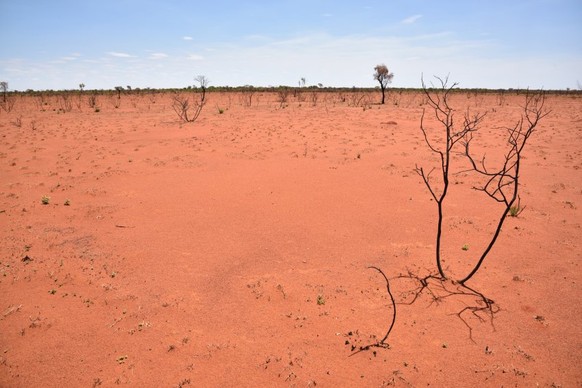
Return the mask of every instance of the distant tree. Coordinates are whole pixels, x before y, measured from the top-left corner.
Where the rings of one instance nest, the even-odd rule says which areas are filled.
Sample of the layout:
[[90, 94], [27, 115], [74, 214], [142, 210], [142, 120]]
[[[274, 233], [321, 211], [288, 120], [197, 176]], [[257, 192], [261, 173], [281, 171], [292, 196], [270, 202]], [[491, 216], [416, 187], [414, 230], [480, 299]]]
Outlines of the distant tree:
[[7, 94], [8, 86], [8, 82], [4, 81], [0, 81], [0, 92], [1, 90], [3, 96], [2, 101], [1, 105], [0, 103], [0, 108], [1, 108], [7, 112], [10, 112], [14, 106], [15, 100], [14, 98], [8, 98]]
[[8, 82], [4, 81], [1, 81], [0, 84], [0, 90], [2, 91], [3, 95], [3, 102], [6, 102], [8, 86]]
[[299, 83], [299, 87], [305, 87], [306, 82], [306, 78], [305, 77], [301, 77], [303, 78], [300, 78]]
[[116, 86], [115, 89], [117, 92], [117, 97], [119, 101], [121, 94], [122, 90], [123, 92], [123, 87], [121, 86]]
[[389, 70], [386, 65], [382, 64], [375, 66], [374, 71], [375, 69], [374, 79], [378, 81], [381, 87], [382, 97], [381, 104], [385, 104], [385, 90], [388, 84], [391, 83], [394, 76], [394, 74], [389, 72]]
[[83, 83], [79, 84], [80, 91], [82, 92], [84, 90], [85, 86], [85, 85], [86, 84]]

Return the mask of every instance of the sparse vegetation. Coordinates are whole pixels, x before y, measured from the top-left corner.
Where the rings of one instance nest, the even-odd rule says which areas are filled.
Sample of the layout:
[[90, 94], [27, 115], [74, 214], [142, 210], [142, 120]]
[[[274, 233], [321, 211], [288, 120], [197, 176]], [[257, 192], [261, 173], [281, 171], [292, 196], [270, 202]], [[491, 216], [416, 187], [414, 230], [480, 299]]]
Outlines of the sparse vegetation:
[[64, 113], [67, 112], [71, 112], [72, 108], [71, 94], [64, 92], [58, 96], [59, 110], [60, 111]]
[[290, 89], [288, 87], [282, 86], [283, 87], [279, 87], [277, 91], [278, 101], [280, 104], [280, 108], [284, 108], [287, 104], [290, 93]]
[[199, 83], [201, 89], [201, 93], [199, 93], [195, 99], [193, 110], [191, 112], [190, 97], [183, 95], [182, 93], [176, 92], [173, 97], [172, 107], [176, 114], [177, 114], [181, 121], [187, 123], [196, 121], [206, 103], [206, 91], [208, 84], [208, 79], [204, 76], [199, 76], [194, 79]]
[[[463, 376], [469, 384], [509, 384], [518, 380], [530, 385], [571, 355], [579, 343], [573, 339], [549, 356], [527, 336], [511, 337], [517, 324], [553, 335], [535, 337], [544, 347], [555, 339], [576, 338], [567, 308], [577, 296], [576, 257], [578, 186], [568, 178], [582, 167], [577, 157], [575, 122], [582, 100], [576, 95], [551, 96], [546, 103], [559, 108], [527, 142], [519, 171], [519, 194], [506, 216], [501, 237], [473, 279], [460, 283], [478, 261], [506, 204], [490, 198], [496, 188], [511, 200], [514, 159], [506, 138], [520, 118], [525, 91], [507, 91], [501, 106], [497, 91], [466, 92], [453, 88], [444, 100], [452, 108], [450, 137], [465, 129], [465, 115], [473, 120], [477, 101], [485, 113], [470, 141], [464, 136], [452, 145], [448, 164], [440, 156], [446, 152], [446, 114], [434, 109], [424, 91], [389, 89], [382, 107], [377, 88], [300, 88], [306, 101], [300, 104], [296, 78], [285, 109], [279, 109], [279, 87], [208, 87], [205, 93], [206, 110], [188, 132], [172, 112], [173, 95], [189, 96], [189, 118], [203, 92], [201, 88], [125, 90], [122, 109], [113, 110], [116, 90], [7, 92], [17, 105], [11, 115], [0, 111], [3, 133], [2, 172], [6, 176], [0, 219], [6, 219], [3, 244], [6, 253], [0, 260], [0, 283], [7, 298], [0, 319], [6, 335], [4, 360], [23, 381], [38, 385], [53, 375], [47, 363], [26, 363], [13, 355], [16, 345], [51, 353], [44, 334], [67, 327], [69, 335], [52, 354], [57, 359], [97, 360], [96, 369], [82, 377], [76, 368], [63, 372], [62, 378], [90, 385], [143, 385], [144, 371], [160, 360], [169, 367], [150, 384], [213, 384], [203, 371], [225, 360], [225, 369], [242, 360], [243, 377], [278, 384], [316, 386], [331, 384], [382, 385], [392, 376], [395, 385], [413, 385]], [[437, 273], [435, 248], [438, 202], [443, 186], [441, 167], [447, 165], [449, 185], [442, 206], [441, 260], [445, 279]], [[78, 350], [75, 339], [97, 327], [89, 343], [111, 337], [109, 346]], [[450, 375], [447, 363], [460, 357], [472, 368]], [[73, 112], [59, 114], [62, 92], [72, 97]], [[427, 90], [435, 101], [444, 103], [439, 81]], [[486, 183], [506, 164], [505, 183]], [[555, 251], [547, 251], [539, 237], [546, 231]], [[571, 383], [577, 375], [564, 369], [560, 383]], [[240, 384], [239, 378], [229, 373], [218, 382]], [[412, 336], [424, 344], [412, 350], [406, 347]], [[322, 368], [305, 367], [332, 354]], [[99, 98], [99, 107], [87, 108], [89, 95]], [[446, 356], [442, 364], [425, 363], [432, 357]], [[538, 255], [540, 264], [528, 266], [527, 259]], [[513, 367], [530, 375], [515, 378]], [[417, 174], [423, 166], [428, 184]], [[473, 170], [471, 157], [477, 167], [490, 175]], [[139, 359], [135, 349], [149, 353]], [[531, 298], [532, 285], [540, 291]]]
[[251, 85], [247, 85], [242, 88], [241, 93], [241, 98], [243, 105], [247, 107], [251, 107], [252, 105], [253, 96], [254, 96], [256, 92], [256, 88], [255, 88]]
[[92, 93], [87, 97], [87, 101], [88, 105], [91, 109], [97, 109], [98, 105], [98, 97], [96, 93]]

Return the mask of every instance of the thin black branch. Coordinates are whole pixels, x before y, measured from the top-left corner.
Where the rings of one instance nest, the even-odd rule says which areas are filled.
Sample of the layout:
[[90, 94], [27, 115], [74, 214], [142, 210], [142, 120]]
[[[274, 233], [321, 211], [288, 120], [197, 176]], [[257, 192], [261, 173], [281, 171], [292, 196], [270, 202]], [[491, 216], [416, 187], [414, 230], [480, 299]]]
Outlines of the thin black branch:
[[396, 305], [395, 300], [391, 291], [389, 281], [387, 277], [382, 270], [377, 267], [373, 266], [371, 266], [367, 268], [373, 269], [379, 272], [384, 278], [386, 282], [387, 292], [390, 297], [393, 308], [393, 315], [391, 324], [386, 334], [379, 342], [379, 344], [384, 344], [393, 328], [396, 320]]
[[487, 297], [482, 293], [466, 285], [431, 274], [421, 277], [409, 270], [407, 274], [398, 276], [392, 279], [409, 279], [418, 282], [418, 286], [412, 290], [405, 293], [414, 295], [411, 300], [407, 302], [401, 302], [398, 304], [411, 305], [414, 303], [426, 292], [430, 298], [429, 305], [437, 305], [446, 299], [459, 296], [466, 306], [453, 315], [458, 317], [467, 328], [469, 332], [469, 339], [474, 342], [472, 335], [473, 329], [465, 317], [466, 313], [469, 312], [481, 322], [489, 321], [494, 329], [494, 316], [500, 310], [493, 300]]
[[350, 357], [363, 351], [368, 350], [373, 347], [385, 348], [389, 348], [389, 344], [386, 341], [392, 330], [394, 326], [396, 319], [396, 303], [390, 288], [390, 283], [388, 278], [385, 274], [380, 268], [373, 266], [369, 266], [368, 269], [373, 269], [377, 271], [384, 277], [386, 284], [387, 292], [391, 300], [393, 310], [392, 321], [384, 337], [380, 340], [374, 343], [361, 347], [356, 351], [350, 355]]
[[469, 144], [470, 140], [465, 140], [465, 153], [475, 172], [482, 176], [490, 177], [484, 185], [475, 189], [486, 193], [489, 197], [499, 203], [503, 203], [504, 207], [500, 215], [497, 226], [489, 243], [472, 269], [459, 283], [463, 285], [475, 275], [496, 242], [504, 223], [514, 204], [518, 200], [520, 171], [522, 152], [527, 142], [542, 118], [550, 112], [544, 109], [545, 99], [543, 92], [526, 95], [526, 101], [522, 115], [514, 127], [507, 128], [509, 149], [500, 168], [492, 173], [484, 169], [484, 156], [482, 164], [483, 168], [479, 168], [470, 152]]

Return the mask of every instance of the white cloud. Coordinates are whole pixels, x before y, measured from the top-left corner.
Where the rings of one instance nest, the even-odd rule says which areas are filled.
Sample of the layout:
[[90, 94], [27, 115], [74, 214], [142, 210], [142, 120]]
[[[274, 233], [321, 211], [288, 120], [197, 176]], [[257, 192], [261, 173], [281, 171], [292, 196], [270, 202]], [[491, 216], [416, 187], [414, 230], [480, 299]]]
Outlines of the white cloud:
[[[279, 40], [266, 36], [243, 37], [232, 43], [213, 42], [211, 46], [184, 53], [164, 48], [165, 52], [147, 51], [140, 58], [123, 52], [108, 52], [106, 56], [84, 56], [72, 61], [73, 54], [55, 58], [60, 62], [38, 61], [19, 59], [0, 59], [0, 79], [7, 79], [14, 89], [57, 89], [76, 88], [79, 82], [91, 83], [91, 88], [106, 88], [129, 84], [135, 87], [180, 87], [191, 84], [193, 74], [204, 74], [216, 85], [295, 85], [302, 76], [312, 84], [322, 83], [327, 86], [350, 86], [373, 87], [377, 85], [372, 76], [374, 65], [384, 63], [396, 74], [392, 87], [419, 87], [421, 72], [428, 81], [433, 75], [444, 76], [450, 73], [451, 81], [460, 83], [460, 87], [487, 87], [491, 88], [544, 87], [548, 89], [576, 87], [576, 75], [582, 67], [582, 56], [575, 54], [550, 57], [541, 52], [537, 55], [499, 55], [496, 41], [487, 36], [470, 40], [451, 32], [436, 32], [430, 34], [402, 37], [375, 35], [356, 35], [336, 36], [322, 33], [301, 35]], [[131, 60], [117, 60], [113, 58], [131, 58]]]
[[183, 38], [181, 39], [188, 41], [193, 40], [193, 38], [189, 36], [183, 36]]
[[129, 58], [133, 57], [133, 56], [127, 53], [119, 52], [108, 52], [107, 54], [114, 57], [123, 58]]
[[419, 20], [424, 15], [417, 14], [412, 16], [411, 16], [401, 21], [402, 24], [412, 24]]
[[153, 53], [150, 55], [150, 59], [163, 59], [168, 57], [168, 55], [164, 53]]

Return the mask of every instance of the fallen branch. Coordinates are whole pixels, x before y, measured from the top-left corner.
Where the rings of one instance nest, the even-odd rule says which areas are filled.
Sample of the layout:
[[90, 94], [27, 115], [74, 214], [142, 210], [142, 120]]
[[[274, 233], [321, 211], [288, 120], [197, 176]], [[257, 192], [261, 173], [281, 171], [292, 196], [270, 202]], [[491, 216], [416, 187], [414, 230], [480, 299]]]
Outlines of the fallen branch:
[[373, 347], [385, 348], [389, 348], [389, 344], [386, 341], [394, 326], [396, 319], [396, 303], [390, 288], [389, 280], [383, 271], [377, 267], [373, 266], [369, 266], [368, 269], [373, 269], [379, 272], [384, 278], [386, 282], [387, 293], [390, 297], [393, 308], [393, 314], [392, 321], [386, 334], [381, 340], [371, 344], [364, 346], [359, 347], [359, 349], [350, 355], [350, 357], [363, 351], [368, 350]]

